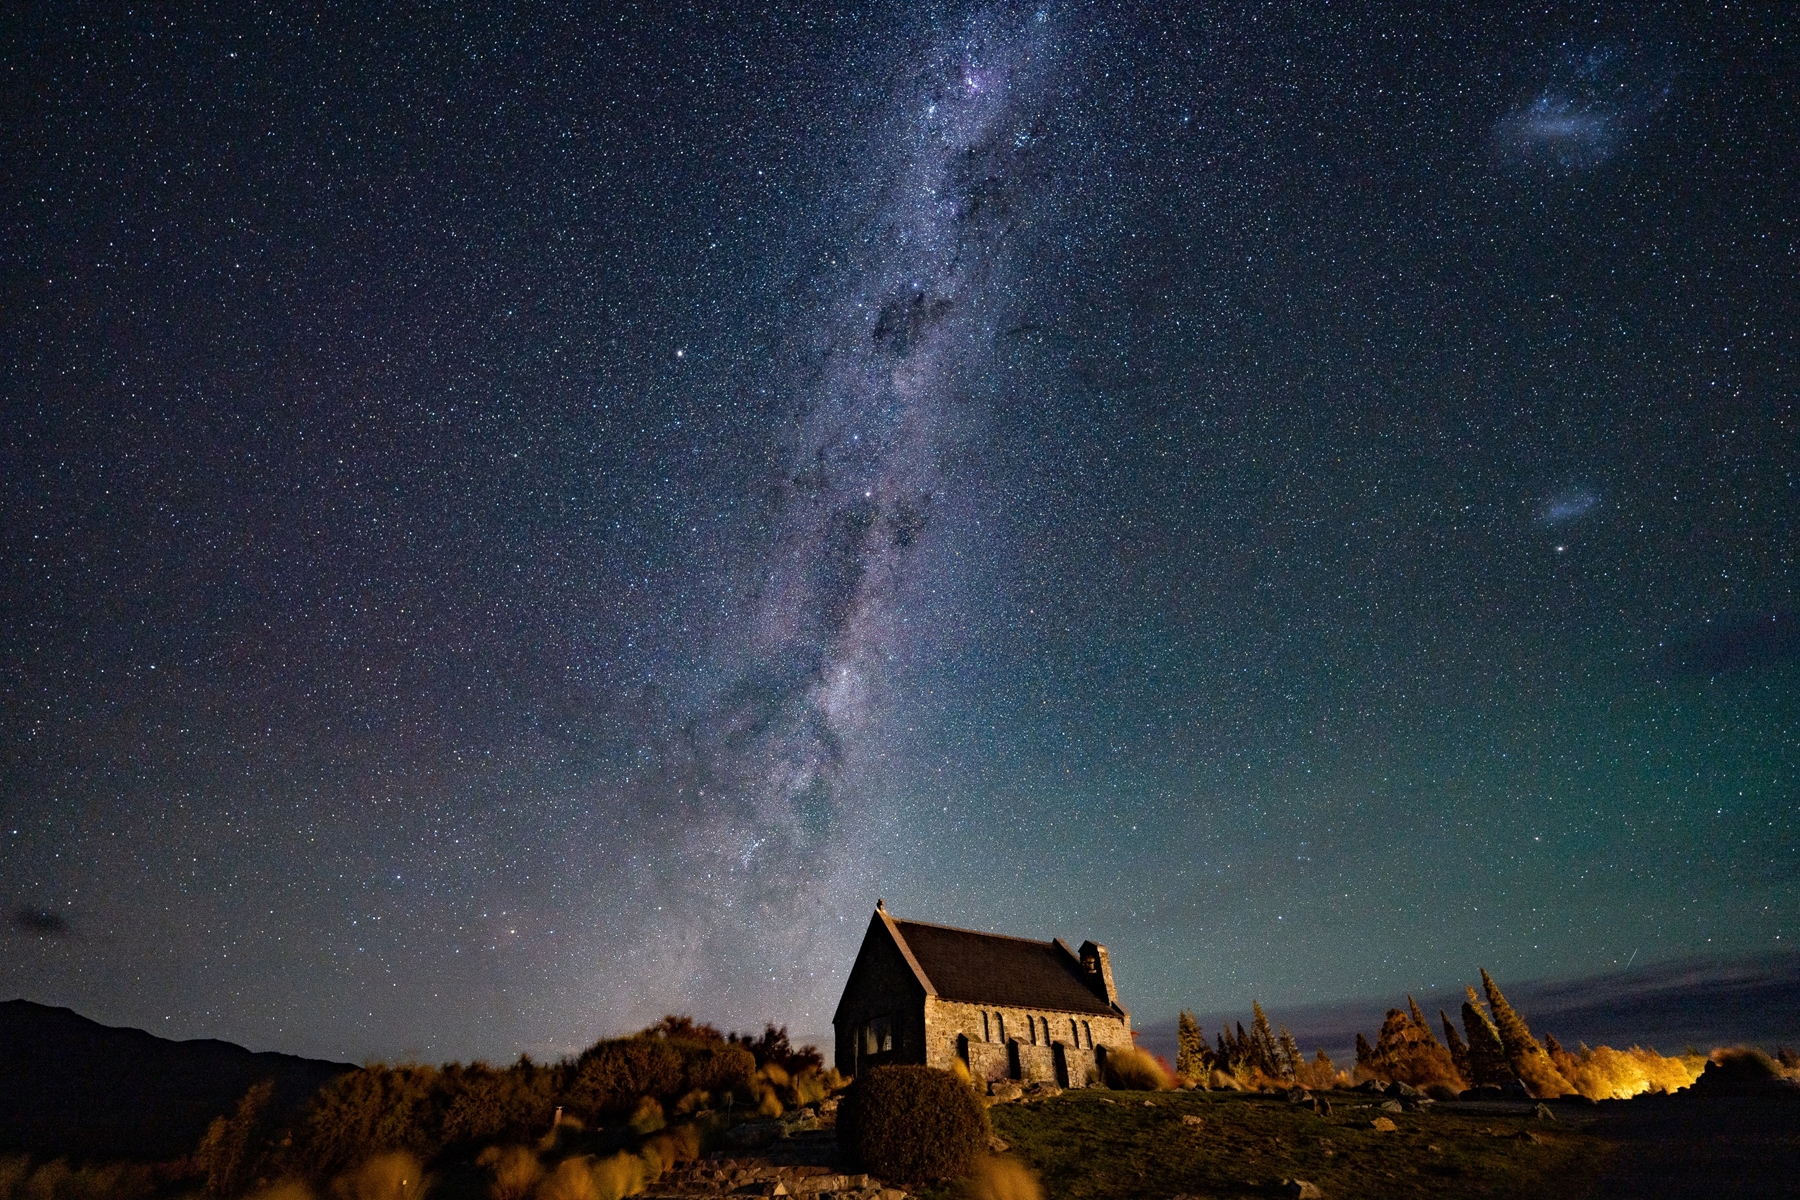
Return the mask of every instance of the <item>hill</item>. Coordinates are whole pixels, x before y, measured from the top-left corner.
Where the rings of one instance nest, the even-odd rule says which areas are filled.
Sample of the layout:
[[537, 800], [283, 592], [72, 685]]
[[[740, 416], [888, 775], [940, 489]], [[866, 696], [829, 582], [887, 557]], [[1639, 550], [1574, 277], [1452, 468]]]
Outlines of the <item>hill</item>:
[[272, 1052], [257, 1052], [215, 1039], [172, 1041], [135, 1029], [104, 1026], [67, 1009], [18, 1000], [0, 1001], [0, 1151], [159, 1162], [191, 1152], [213, 1118], [229, 1111], [249, 1086], [266, 1079], [275, 1080], [275, 1105], [285, 1108], [299, 1104], [324, 1083], [355, 1067]]

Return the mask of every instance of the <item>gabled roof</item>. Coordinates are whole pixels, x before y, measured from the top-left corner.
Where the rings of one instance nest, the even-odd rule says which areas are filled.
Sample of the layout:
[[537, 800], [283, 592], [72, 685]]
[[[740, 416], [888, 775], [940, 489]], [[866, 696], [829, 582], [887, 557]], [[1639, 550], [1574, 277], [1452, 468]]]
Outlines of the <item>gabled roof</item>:
[[1061, 940], [1038, 941], [901, 919], [880, 913], [929, 993], [952, 1001], [1114, 1016], [1117, 1011], [1087, 982], [1089, 978], [1075, 954]]

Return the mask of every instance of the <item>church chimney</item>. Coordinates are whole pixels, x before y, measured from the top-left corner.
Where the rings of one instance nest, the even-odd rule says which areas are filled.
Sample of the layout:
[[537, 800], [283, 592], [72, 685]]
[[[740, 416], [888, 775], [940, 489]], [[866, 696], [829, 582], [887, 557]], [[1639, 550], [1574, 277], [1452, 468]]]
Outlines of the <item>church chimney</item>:
[[1084, 942], [1079, 949], [1079, 959], [1089, 978], [1090, 987], [1110, 1004], [1117, 1005], [1119, 999], [1110, 964], [1108, 953], [1105, 947], [1090, 940]]

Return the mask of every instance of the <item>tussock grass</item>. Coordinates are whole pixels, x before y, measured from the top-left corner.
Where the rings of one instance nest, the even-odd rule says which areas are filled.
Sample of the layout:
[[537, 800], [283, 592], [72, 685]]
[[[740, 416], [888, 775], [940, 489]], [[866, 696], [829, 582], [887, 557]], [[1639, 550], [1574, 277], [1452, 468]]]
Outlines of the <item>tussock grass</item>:
[[1015, 1158], [985, 1156], [977, 1162], [971, 1176], [964, 1181], [961, 1191], [962, 1200], [1042, 1200], [1043, 1193], [1036, 1173]]

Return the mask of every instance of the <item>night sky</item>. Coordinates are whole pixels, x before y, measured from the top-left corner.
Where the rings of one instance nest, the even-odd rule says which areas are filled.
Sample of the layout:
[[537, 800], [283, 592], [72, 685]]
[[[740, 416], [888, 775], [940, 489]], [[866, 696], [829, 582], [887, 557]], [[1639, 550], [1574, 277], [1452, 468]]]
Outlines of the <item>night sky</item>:
[[38, 6], [6, 18], [0, 157], [0, 903], [0, 991], [158, 1032], [338, 1058], [555, 1056], [678, 1010], [742, 1030], [772, 1019], [821, 1040], [870, 911], [1107, 946], [1139, 1020], [1458, 986], [1484, 965], [1503, 983], [1788, 950], [1800, 937], [1800, 26], [1784, 6], [1290, 5], [688, 8]]

